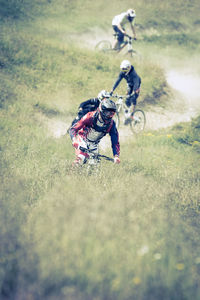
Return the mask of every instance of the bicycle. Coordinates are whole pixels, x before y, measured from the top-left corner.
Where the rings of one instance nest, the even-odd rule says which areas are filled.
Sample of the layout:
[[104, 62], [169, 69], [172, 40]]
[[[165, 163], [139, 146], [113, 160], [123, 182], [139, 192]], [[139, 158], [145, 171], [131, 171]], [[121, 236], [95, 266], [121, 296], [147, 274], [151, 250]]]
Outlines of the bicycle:
[[[112, 46], [111, 42], [108, 40], [103, 40], [97, 43], [95, 47], [95, 50], [106, 53], [120, 53], [127, 45], [128, 49], [124, 54], [124, 55], [128, 55], [131, 57], [136, 56], [140, 57], [140, 55], [137, 51], [133, 49], [133, 38], [129, 36], [128, 37], [126, 36], [124, 41], [118, 49], [113, 49]], [[114, 34], [114, 37], [117, 38], [117, 34]]]
[[112, 95], [113, 98], [117, 98], [117, 101], [115, 102], [117, 107], [117, 110], [113, 119], [114, 119], [117, 128], [119, 127], [120, 123], [120, 114], [123, 113], [123, 114], [125, 125], [130, 125], [130, 128], [133, 133], [137, 134], [141, 133], [144, 129], [146, 124], [146, 117], [144, 111], [140, 109], [135, 109], [135, 111], [131, 113], [130, 110], [130, 108], [126, 105], [124, 100], [125, 100], [127, 96], [119, 95], [115, 94], [117, 95]]
[[88, 175], [90, 175], [94, 173], [95, 172], [97, 173], [99, 169], [100, 162], [102, 158], [108, 161], [114, 162], [114, 159], [109, 157], [105, 155], [99, 154], [92, 152], [95, 150], [96, 152], [96, 149], [90, 149], [80, 146], [79, 149], [83, 152], [88, 154], [89, 155], [84, 162], [84, 165], [88, 164], [86, 170]]

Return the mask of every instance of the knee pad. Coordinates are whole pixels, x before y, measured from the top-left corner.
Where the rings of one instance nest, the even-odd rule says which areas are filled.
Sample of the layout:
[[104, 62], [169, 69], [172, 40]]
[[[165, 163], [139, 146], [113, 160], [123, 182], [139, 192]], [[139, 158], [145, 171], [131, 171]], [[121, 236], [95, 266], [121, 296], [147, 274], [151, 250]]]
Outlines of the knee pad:
[[78, 163], [81, 165], [85, 163], [86, 162], [86, 158], [87, 158], [84, 154], [80, 153], [77, 157]]

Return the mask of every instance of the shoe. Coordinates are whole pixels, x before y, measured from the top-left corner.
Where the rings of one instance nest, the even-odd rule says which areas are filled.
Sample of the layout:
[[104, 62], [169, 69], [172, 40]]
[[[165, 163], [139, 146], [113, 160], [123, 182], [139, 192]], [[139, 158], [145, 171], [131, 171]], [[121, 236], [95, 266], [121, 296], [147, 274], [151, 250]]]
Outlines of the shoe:
[[131, 123], [132, 122], [132, 118], [130, 117], [126, 119], [125, 118], [124, 125], [127, 125]]

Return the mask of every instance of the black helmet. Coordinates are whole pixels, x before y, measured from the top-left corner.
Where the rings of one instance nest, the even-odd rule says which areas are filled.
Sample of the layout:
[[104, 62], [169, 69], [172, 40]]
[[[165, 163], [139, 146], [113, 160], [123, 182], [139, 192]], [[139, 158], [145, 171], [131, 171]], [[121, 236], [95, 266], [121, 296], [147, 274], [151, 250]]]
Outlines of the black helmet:
[[109, 99], [104, 99], [100, 104], [99, 108], [100, 114], [102, 118], [104, 121], [108, 121], [111, 120], [114, 115], [116, 111], [116, 106], [115, 102]]

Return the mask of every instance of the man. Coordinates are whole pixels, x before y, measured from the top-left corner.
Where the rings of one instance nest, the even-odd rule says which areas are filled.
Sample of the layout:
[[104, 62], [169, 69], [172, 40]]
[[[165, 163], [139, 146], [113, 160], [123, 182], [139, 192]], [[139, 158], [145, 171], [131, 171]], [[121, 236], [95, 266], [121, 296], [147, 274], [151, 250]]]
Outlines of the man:
[[[112, 90], [110, 93], [111, 96], [123, 78], [127, 81], [127, 95], [126, 102], [125, 102], [128, 108], [130, 108], [132, 104], [133, 105], [132, 114], [134, 113], [135, 107], [137, 103], [137, 99], [139, 95], [140, 91], [141, 79], [134, 69], [133, 65], [131, 65], [130, 61], [126, 60], [123, 60], [120, 66], [121, 71], [116, 81], [113, 86]], [[127, 122], [125, 119], [125, 125], [127, 125], [129, 123], [130, 119], [128, 120], [127, 118]]]
[[72, 145], [74, 146], [76, 158], [73, 165], [79, 165], [83, 164], [86, 160], [89, 155], [78, 148], [83, 145], [87, 145], [87, 148], [93, 150], [93, 153], [98, 153], [98, 146], [101, 139], [108, 133], [109, 133], [111, 140], [112, 149], [114, 158], [114, 163], [118, 164], [120, 161], [119, 157], [120, 151], [119, 137], [117, 129], [114, 120], [112, 119], [116, 111], [116, 105], [112, 100], [108, 99], [101, 100], [101, 102], [97, 110], [92, 112], [89, 112], [82, 118], [70, 128], [70, 136], [72, 140]]
[[136, 34], [134, 25], [134, 21], [136, 16], [135, 10], [131, 9], [128, 9], [127, 12], [124, 12], [119, 15], [117, 15], [113, 18], [112, 22], [113, 30], [116, 32], [117, 36], [117, 40], [113, 47], [113, 49], [118, 50], [123, 42], [124, 40], [124, 36], [130, 36], [126, 33], [125, 29], [125, 25], [128, 23], [130, 24], [132, 32], [133, 32], [134, 38], [136, 41]]
[[103, 90], [98, 94], [97, 98], [92, 98], [83, 102], [79, 105], [78, 111], [78, 115], [77, 116], [72, 122], [71, 126], [75, 124], [79, 120], [86, 114], [91, 111], [95, 111], [99, 106], [101, 101], [106, 98], [109, 98], [110, 96], [110, 95], [107, 91]]

